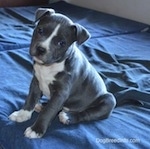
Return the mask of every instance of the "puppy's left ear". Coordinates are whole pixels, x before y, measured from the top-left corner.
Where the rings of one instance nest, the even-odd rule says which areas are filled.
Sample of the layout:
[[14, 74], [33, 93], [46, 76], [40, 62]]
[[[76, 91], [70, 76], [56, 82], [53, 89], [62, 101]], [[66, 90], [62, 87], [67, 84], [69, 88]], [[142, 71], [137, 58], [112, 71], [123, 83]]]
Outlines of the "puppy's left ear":
[[77, 41], [77, 44], [80, 45], [88, 39], [90, 38], [90, 33], [82, 26], [78, 24], [73, 24], [72, 26], [74, 30], [75, 36], [75, 41]]
[[42, 8], [38, 8], [35, 14], [35, 22], [36, 22], [42, 18], [42, 17], [46, 15], [50, 15], [54, 13], [55, 13], [54, 9]]

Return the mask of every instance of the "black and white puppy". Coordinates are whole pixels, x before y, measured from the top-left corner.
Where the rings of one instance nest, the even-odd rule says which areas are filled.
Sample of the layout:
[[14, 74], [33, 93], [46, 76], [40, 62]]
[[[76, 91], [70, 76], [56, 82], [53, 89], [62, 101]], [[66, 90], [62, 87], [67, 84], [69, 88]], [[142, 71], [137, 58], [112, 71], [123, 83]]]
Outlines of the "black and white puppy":
[[64, 124], [72, 124], [84, 121], [99, 120], [107, 118], [110, 115], [116, 104], [116, 101], [113, 95], [107, 91], [106, 87], [102, 79], [96, 71], [77, 47], [76, 45], [79, 45], [86, 41], [90, 36], [88, 32], [85, 28], [78, 24], [73, 23], [69, 18], [61, 14], [57, 13], [52, 9], [39, 8], [36, 13], [36, 20], [38, 23], [34, 31], [31, 43], [30, 54], [33, 58], [34, 62], [33, 69], [34, 67], [34, 75], [30, 87], [29, 93], [26, 101], [22, 109], [18, 111], [13, 112], [9, 117], [12, 121], [22, 122], [30, 119], [35, 107], [42, 95], [44, 95], [49, 99], [47, 104], [41, 111], [35, 123], [30, 127], [25, 130], [25, 136], [29, 138], [39, 138], [43, 136], [54, 118], [58, 115], [60, 121]]

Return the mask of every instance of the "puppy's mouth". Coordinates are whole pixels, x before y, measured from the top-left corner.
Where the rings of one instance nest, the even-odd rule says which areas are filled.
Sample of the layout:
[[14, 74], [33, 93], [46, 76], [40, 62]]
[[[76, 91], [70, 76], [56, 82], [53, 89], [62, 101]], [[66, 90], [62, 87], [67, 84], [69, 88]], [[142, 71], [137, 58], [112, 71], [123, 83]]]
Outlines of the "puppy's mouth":
[[53, 64], [55, 62], [47, 62], [43, 61], [35, 56], [33, 56], [33, 58], [34, 62], [40, 65], [43, 65], [48, 66]]
[[32, 56], [34, 62], [40, 65], [44, 65], [48, 66], [54, 64], [52, 63], [57, 63], [62, 61], [63, 59], [64, 61], [64, 57], [57, 57], [53, 58], [55, 57], [48, 59], [50, 60], [46, 60], [45, 62], [45, 59], [37, 56]]
[[44, 65], [44, 62], [38, 58], [34, 56], [33, 55], [33, 60], [37, 63], [41, 65]]

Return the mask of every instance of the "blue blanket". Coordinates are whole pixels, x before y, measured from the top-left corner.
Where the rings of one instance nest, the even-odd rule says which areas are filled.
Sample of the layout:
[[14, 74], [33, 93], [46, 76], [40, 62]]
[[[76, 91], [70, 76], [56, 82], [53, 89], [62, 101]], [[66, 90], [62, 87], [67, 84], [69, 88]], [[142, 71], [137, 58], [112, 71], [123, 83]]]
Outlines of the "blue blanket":
[[150, 111], [150, 27], [147, 25], [118, 17], [71, 5], [64, 2], [60, 2], [47, 6], [40, 6], [43, 7], [47, 7], [54, 8], [56, 12], [62, 13], [70, 17], [74, 21], [82, 25], [87, 28], [91, 35], [91, 39], [79, 47], [81, 50], [103, 78], [109, 91], [113, 93], [117, 99], [118, 103], [125, 100], [128, 101], [139, 101], [142, 103], [137, 105], [129, 102], [127, 105], [118, 106], [107, 120], [99, 121], [95, 121], [87, 123], [82, 123], [68, 126], [61, 124], [57, 117], [48, 129], [43, 138], [39, 139], [31, 139], [25, 138], [23, 133], [26, 128], [34, 123], [38, 114], [34, 113], [31, 120], [21, 123], [16, 123], [9, 120], [8, 117], [12, 112], [21, 108], [27, 96], [32, 75], [32, 60], [29, 54], [30, 41], [34, 27], [32, 23], [34, 20], [34, 13], [38, 7], [0, 8], [0, 149], [43, 149], [47, 148], [54, 149], [82, 149], [86, 147], [88, 149], [104, 149], [109, 148], [113, 149], [128, 148], [136, 149], [138, 148], [145, 149], [150, 147], [150, 117], [149, 119]]

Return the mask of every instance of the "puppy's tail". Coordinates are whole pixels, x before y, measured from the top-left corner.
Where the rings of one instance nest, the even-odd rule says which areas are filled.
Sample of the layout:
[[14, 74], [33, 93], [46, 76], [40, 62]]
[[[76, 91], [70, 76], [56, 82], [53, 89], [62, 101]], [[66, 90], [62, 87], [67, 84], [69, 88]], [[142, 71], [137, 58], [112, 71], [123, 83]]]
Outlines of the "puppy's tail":
[[133, 99], [124, 99], [122, 100], [117, 100], [116, 107], [117, 107], [125, 105], [132, 105], [139, 106], [143, 106], [144, 104], [142, 101]]

